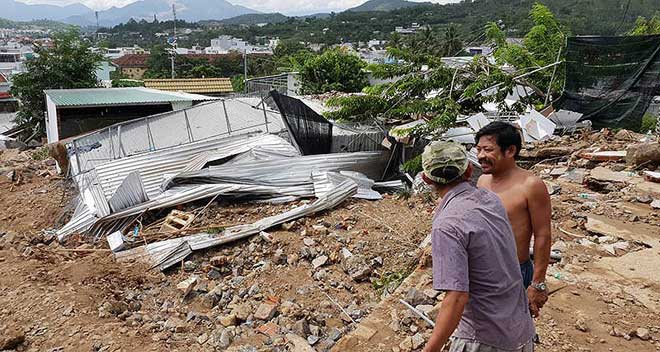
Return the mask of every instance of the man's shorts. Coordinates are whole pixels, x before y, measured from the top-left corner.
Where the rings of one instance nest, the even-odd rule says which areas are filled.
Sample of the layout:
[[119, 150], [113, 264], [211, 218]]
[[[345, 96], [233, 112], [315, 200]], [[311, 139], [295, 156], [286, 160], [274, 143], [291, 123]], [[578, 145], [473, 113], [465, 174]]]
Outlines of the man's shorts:
[[518, 349], [510, 350], [506, 350], [483, 344], [475, 340], [464, 339], [460, 338], [452, 337], [451, 340], [451, 346], [449, 352], [534, 352], [534, 344], [531, 340], [523, 346]]
[[521, 274], [522, 274], [524, 287], [526, 289], [529, 287], [533, 279], [534, 270], [534, 266], [532, 261], [529, 259], [525, 262], [520, 264]]

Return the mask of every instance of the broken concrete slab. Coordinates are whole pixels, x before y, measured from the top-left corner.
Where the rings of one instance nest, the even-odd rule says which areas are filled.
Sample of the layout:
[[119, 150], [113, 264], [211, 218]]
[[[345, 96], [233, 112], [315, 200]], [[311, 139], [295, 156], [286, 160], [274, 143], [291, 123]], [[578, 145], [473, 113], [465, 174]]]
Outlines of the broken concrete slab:
[[640, 279], [648, 281], [649, 283], [660, 284], [660, 277], [657, 273], [657, 270], [660, 266], [660, 253], [657, 248], [649, 248], [636, 252], [632, 252], [620, 257], [605, 257], [596, 262], [597, 265], [621, 276], [627, 279], [635, 280]]
[[648, 181], [657, 183], [660, 182], [660, 172], [646, 171], [644, 171], [644, 178]]
[[589, 177], [595, 180], [605, 182], [611, 182], [628, 183], [633, 181], [636, 174], [632, 173], [620, 171], [612, 171], [611, 169], [604, 167], [597, 167], [591, 170]]
[[626, 161], [629, 165], [633, 165], [638, 166], [642, 164], [651, 163], [660, 163], [660, 143], [645, 143], [641, 144], [634, 144], [628, 147], [627, 152]]
[[629, 241], [637, 241], [642, 242], [650, 246], [660, 248], [660, 234], [658, 231], [657, 227], [640, 223], [628, 223], [602, 216], [589, 214], [587, 217], [587, 222], [585, 225], [586, 230], [596, 234], [618, 238]]
[[643, 181], [645, 182], [640, 182], [636, 184], [635, 183], [635, 188], [640, 191], [650, 193], [652, 197], [660, 197], [660, 183], [651, 182], [647, 181]]
[[591, 152], [581, 153], [580, 156], [582, 158], [594, 161], [602, 162], [607, 161], [622, 161], [626, 158], [627, 152], [625, 151], [602, 151], [598, 152]]

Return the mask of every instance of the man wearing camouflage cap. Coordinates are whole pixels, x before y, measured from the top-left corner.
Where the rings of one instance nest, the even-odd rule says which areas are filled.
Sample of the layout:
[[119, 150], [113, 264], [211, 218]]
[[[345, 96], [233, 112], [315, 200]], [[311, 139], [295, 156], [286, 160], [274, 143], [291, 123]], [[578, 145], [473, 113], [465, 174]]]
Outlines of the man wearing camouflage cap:
[[423, 178], [442, 198], [434, 214], [432, 232], [433, 287], [446, 293], [431, 337], [425, 347], [424, 352], [440, 351], [452, 336], [450, 352], [491, 352], [510, 351], [531, 352], [534, 347], [532, 340], [534, 333], [533, 323], [529, 313], [527, 299], [517, 258], [514, 236], [504, 208], [497, 195], [485, 189], [478, 189], [468, 182], [472, 172], [466, 150], [459, 144], [451, 142], [435, 142], [426, 147], [422, 156]]

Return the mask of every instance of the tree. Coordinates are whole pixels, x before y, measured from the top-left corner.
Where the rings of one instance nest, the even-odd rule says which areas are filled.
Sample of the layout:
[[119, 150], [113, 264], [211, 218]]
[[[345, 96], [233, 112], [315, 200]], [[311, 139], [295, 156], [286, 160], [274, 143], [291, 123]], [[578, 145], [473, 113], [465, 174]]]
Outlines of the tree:
[[640, 17], [636, 20], [635, 27], [630, 31], [630, 35], [651, 35], [660, 34], [660, 12], [656, 12], [656, 13], [652, 18], [648, 19], [644, 17]]
[[444, 40], [442, 46], [443, 56], [455, 56], [462, 51], [463, 47], [463, 43], [458, 37], [457, 28], [453, 25], [451, 25], [446, 28], [444, 35]]
[[351, 54], [346, 53], [339, 49], [326, 50], [322, 55], [311, 57], [305, 61], [300, 70], [301, 87], [304, 94], [318, 94], [330, 91], [353, 92], [359, 92], [368, 84], [366, 73], [362, 70], [366, 67], [366, 63], [356, 56]]
[[43, 91], [49, 89], [95, 88], [98, 84], [95, 72], [103, 58], [100, 54], [91, 52], [88, 44], [80, 40], [80, 34], [75, 28], [53, 34], [53, 46], [49, 48], [37, 44], [34, 50], [36, 55], [25, 62], [26, 71], [13, 76], [11, 92], [21, 103], [16, 120], [17, 124], [29, 127], [29, 135], [35, 133], [39, 136], [43, 135], [45, 128], [45, 95]]
[[[494, 55], [498, 64], [508, 64], [519, 70], [519, 74], [556, 63], [564, 57], [565, 52], [564, 48], [567, 35], [566, 31], [548, 8], [540, 3], [534, 3], [530, 15], [534, 25], [524, 38], [523, 45], [506, 43], [504, 31], [495, 23], [488, 24], [486, 34], [491, 41], [497, 48]], [[544, 69], [525, 78], [525, 83], [542, 92], [557, 93], [561, 91], [565, 79], [564, 71], [558, 66], [556, 69]]]

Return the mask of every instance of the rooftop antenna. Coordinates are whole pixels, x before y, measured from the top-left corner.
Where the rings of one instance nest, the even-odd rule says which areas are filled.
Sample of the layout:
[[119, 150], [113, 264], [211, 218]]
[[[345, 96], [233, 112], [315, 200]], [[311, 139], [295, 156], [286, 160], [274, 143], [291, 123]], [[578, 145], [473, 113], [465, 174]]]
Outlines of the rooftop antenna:
[[97, 43], [99, 40], [99, 15], [98, 11], [95, 11], [96, 25], [96, 37]]

